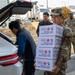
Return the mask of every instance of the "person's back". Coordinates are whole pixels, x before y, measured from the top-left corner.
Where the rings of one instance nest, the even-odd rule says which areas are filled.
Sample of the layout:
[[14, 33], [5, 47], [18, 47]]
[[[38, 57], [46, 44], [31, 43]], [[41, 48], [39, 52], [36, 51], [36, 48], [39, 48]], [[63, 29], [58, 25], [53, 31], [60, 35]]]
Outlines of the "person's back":
[[[26, 38], [26, 42], [25, 51], [23, 55], [23, 59], [25, 60], [24, 64], [25, 62], [24, 67], [24, 68], [26, 75], [34, 75], [35, 70], [34, 65], [35, 56], [36, 50], [36, 45], [32, 37], [29, 32], [25, 29], [21, 29], [19, 34], [17, 35], [22, 36], [24, 36]], [[17, 36], [17, 38], [18, 38], [18, 37]]]
[[[29, 32], [25, 29], [21, 29], [18, 35], [20, 36], [24, 36], [26, 39], [26, 43], [24, 55], [25, 60], [29, 60], [27, 61], [31, 60], [34, 60], [35, 56], [36, 51], [35, 53], [36, 47], [36, 45], [32, 37]], [[18, 37], [17, 36], [17, 38], [18, 38]]]
[[34, 75], [35, 71], [34, 65], [35, 53], [36, 49], [36, 45], [30, 33], [26, 30], [22, 28], [21, 27], [19, 22], [17, 21], [12, 21], [9, 25], [9, 27], [14, 34], [15, 34], [17, 39], [15, 40], [17, 40], [16, 44], [18, 45], [18, 55], [21, 60], [22, 57], [25, 61], [24, 62], [24, 71], [26, 75]]

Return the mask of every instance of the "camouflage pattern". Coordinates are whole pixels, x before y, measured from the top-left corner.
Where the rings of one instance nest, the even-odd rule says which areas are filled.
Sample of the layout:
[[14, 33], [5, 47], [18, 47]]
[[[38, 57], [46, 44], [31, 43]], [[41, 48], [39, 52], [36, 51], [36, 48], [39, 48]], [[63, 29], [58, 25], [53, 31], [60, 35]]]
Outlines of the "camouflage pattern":
[[[72, 33], [71, 28], [67, 27], [63, 25], [62, 25], [64, 29], [63, 37], [62, 38], [62, 42], [58, 56], [58, 58], [55, 66], [59, 67], [60, 69], [58, 73], [56, 74], [55, 74], [51, 72], [45, 72], [45, 75], [66, 75], [65, 71], [67, 67], [67, 60], [69, 60], [70, 59], [71, 47]], [[63, 14], [62, 9], [60, 8], [55, 8], [51, 10], [51, 15], [58, 15]]]
[[72, 19], [72, 20], [69, 18], [65, 20], [64, 25], [69, 27], [73, 30], [71, 31], [75, 31], [75, 18]]
[[55, 8], [51, 10], [51, 14], [49, 15], [59, 15], [63, 13], [62, 10], [62, 8]]
[[65, 27], [64, 25], [64, 31], [62, 39], [62, 43], [58, 57], [58, 59], [56, 65], [57, 67], [58, 65], [60, 69], [58, 73], [56, 74], [55, 74], [51, 72], [45, 72], [45, 75], [66, 75], [65, 71], [67, 67], [67, 60], [71, 59], [70, 58], [71, 48], [71, 41], [72, 37], [71, 39], [72, 33], [72, 32], [70, 28], [69, 27]]
[[60, 70], [57, 74], [51, 73], [53, 72], [45, 72], [45, 74], [43, 75], [66, 75], [65, 72], [65, 70]]
[[74, 49], [74, 53], [75, 51], [75, 19], [74, 17], [71, 21], [70, 18], [69, 18], [65, 20], [64, 25], [70, 27], [72, 31], [73, 35], [72, 38], [72, 42]]

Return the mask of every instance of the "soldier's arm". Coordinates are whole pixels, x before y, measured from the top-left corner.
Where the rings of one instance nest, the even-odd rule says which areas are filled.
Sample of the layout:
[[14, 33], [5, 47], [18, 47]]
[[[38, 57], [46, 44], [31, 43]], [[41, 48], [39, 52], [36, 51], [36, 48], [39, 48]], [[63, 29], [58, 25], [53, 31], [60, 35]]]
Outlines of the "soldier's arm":
[[[73, 36], [73, 32], [72, 32], [71, 28], [67, 27], [66, 28], [64, 32], [64, 35], [67, 37], [71, 37], [70, 38]], [[67, 35], [65, 35], [65, 34], [66, 34]]]
[[75, 36], [75, 31], [73, 31], [72, 34], [72, 36]]
[[65, 35], [63, 40], [62, 43], [59, 54], [58, 59], [56, 64], [59, 68], [60, 67], [62, 63], [68, 60], [70, 56], [70, 54], [71, 50], [70, 52], [71, 46], [71, 41], [72, 31], [70, 29], [66, 29], [65, 34], [67, 35]]
[[63, 24], [65, 27], [66, 25], [66, 19]]
[[66, 42], [64, 42], [59, 53], [59, 55], [58, 60], [56, 65], [59, 67], [60, 67], [62, 63], [68, 60], [70, 55], [70, 45], [69, 47], [64, 43]]

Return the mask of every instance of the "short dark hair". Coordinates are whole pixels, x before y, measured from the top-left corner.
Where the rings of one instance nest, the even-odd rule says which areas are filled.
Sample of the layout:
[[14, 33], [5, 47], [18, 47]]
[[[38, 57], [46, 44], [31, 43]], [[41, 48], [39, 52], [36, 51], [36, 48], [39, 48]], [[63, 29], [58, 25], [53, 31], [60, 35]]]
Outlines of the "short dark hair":
[[60, 17], [64, 15], [60, 14]]
[[20, 29], [20, 25], [19, 22], [15, 21], [13, 21], [9, 23], [9, 29], [11, 29], [12, 31], [13, 28]]
[[45, 15], [49, 16], [49, 13], [48, 12], [44, 12], [43, 15]]
[[19, 19], [14, 20], [20, 23], [18, 24], [22, 24], [21, 20]]

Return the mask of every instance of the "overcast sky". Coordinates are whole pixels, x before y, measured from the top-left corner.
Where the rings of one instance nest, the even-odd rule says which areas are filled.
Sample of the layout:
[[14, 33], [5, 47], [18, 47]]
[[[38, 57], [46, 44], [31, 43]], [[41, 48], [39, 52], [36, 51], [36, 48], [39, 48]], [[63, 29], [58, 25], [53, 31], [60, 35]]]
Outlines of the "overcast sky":
[[[49, 7], [60, 7], [66, 5], [66, 6], [71, 5], [75, 5], [75, 0], [48, 0], [48, 6]], [[38, 1], [38, 5], [44, 5], [46, 7], [47, 2], [46, 4], [46, 2], [47, 0], [31, 0], [33, 2], [34, 1]], [[30, 1], [30, 0], [26, 0], [29, 1]]]

